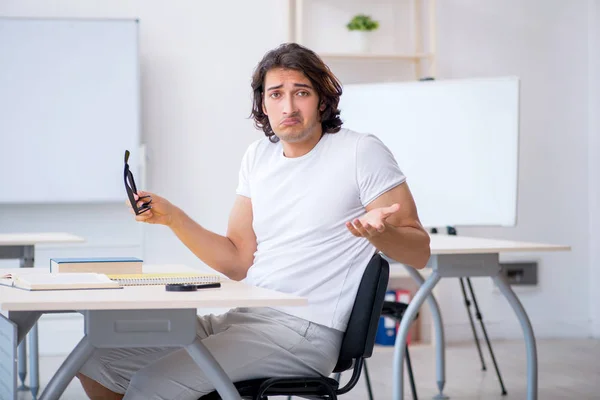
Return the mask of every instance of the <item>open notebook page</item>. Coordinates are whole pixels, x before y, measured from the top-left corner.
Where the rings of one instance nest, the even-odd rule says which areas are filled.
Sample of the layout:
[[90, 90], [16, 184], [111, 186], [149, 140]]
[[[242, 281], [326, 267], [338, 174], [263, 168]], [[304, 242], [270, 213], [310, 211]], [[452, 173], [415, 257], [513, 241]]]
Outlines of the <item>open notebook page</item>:
[[34, 274], [7, 274], [0, 276], [0, 284], [10, 286], [31, 290], [75, 289], [115, 288], [120, 288], [119, 283], [109, 279], [105, 274], [91, 273], [36, 273]]

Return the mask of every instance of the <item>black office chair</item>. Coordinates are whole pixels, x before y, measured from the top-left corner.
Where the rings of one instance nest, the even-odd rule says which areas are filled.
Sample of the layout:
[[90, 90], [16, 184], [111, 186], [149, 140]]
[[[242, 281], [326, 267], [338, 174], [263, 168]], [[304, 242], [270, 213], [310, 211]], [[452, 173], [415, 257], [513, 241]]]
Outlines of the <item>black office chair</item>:
[[[363, 366], [363, 361], [372, 355], [378, 323], [381, 313], [389, 278], [389, 263], [377, 253], [372, 258], [367, 266], [360, 284], [344, 337], [341, 346], [340, 354], [334, 372], [338, 373], [352, 369], [352, 375], [348, 383], [340, 389], [338, 380], [323, 376], [311, 377], [268, 378], [248, 380], [234, 383], [243, 399], [267, 400], [269, 396], [290, 396], [309, 397], [313, 399], [336, 400], [337, 396], [349, 392], [358, 382]], [[214, 391], [200, 398], [200, 400], [221, 400], [218, 392]]]

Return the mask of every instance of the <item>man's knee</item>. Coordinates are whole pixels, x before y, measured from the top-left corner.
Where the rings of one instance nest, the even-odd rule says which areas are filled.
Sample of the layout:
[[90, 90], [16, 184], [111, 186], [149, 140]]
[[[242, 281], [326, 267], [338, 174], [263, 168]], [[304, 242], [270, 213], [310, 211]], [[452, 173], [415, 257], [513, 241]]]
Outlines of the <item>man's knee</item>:
[[92, 400], [98, 400], [102, 399], [111, 400], [119, 400], [123, 399], [123, 395], [116, 393], [101, 385], [101, 384], [94, 380], [81, 373], [77, 373], [76, 376], [80, 381], [88, 397]]
[[191, 399], [195, 400], [204, 395], [214, 390], [214, 385], [207, 379], [201, 371], [195, 374], [192, 368], [185, 374], [172, 376], [163, 372], [155, 366], [150, 366], [135, 373], [131, 380], [127, 390], [128, 398], [136, 399], [148, 399], [154, 396], [167, 399], [175, 398], [180, 399]]

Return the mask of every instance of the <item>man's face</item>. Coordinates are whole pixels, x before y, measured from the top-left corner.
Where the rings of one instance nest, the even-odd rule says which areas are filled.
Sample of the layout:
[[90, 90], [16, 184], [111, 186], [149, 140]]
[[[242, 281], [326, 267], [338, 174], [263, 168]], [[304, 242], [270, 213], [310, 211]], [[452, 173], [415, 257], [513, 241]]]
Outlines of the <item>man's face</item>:
[[[288, 69], [276, 68], [268, 71], [266, 75], [264, 84], [265, 90], [263, 102], [263, 112], [267, 115], [273, 131], [281, 140], [291, 143], [301, 142], [314, 135], [321, 135], [322, 131], [320, 121], [319, 98], [309, 79], [300, 71]], [[321, 111], [325, 108], [321, 106]]]

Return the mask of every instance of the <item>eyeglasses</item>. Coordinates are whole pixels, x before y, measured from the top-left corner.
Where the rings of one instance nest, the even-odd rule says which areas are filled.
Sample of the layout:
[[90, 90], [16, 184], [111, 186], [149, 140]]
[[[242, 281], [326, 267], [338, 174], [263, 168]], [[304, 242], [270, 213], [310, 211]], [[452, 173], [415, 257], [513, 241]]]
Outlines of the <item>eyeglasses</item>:
[[[126, 191], [132, 207], [136, 215], [138, 215], [151, 209], [150, 205], [152, 200], [151, 196], [139, 196], [137, 201], [136, 200], [134, 194], [138, 195], [137, 194], [137, 189], [132, 172], [130, 170], [128, 163], [130, 152], [126, 149], [124, 159], [124, 180]], [[141, 200], [149, 197], [150, 201], [144, 202], [139, 208], [136, 203]]]

